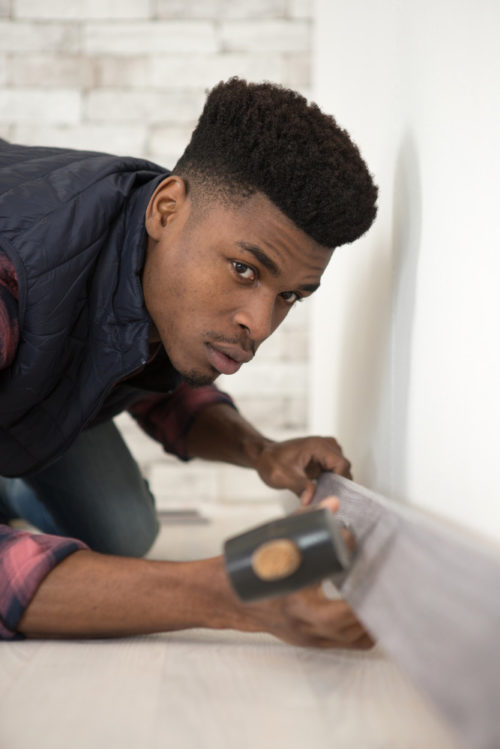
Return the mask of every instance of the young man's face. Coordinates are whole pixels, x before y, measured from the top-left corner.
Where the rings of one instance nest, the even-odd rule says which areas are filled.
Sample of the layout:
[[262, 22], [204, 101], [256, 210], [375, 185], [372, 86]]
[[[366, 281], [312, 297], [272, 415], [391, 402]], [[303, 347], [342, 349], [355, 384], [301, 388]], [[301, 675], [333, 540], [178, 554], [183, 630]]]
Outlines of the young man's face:
[[192, 385], [211, 384], [221, 373], [232, 374], [253, 357], [258, 347], [281, 323], [297, 299], [309, 296], [316, 289], [332, 253], [315, 242], [291, 222], [263, 194], [257, 194], [234, 206], [216, 202], [205, 206], [200, 213], [185, 192], [182, 180], [172, 177], [164, 181], [151, 200], [146, 215], [146, 227], [149, 237], [143, 276], [143, 289], [146, 306], [156, 329], [151, 337], [159, 336], [173, 365]]

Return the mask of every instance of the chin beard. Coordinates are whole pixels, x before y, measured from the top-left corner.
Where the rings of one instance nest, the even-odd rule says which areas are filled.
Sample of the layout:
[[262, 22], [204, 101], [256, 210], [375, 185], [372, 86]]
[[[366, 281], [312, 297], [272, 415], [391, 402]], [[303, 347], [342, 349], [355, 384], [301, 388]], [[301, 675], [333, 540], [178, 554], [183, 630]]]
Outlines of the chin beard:
[[169, 360], [171, 364], [178, 373], [187, 384], [192, 387], [202, 387], [213, 384], [216, 378], [220, 376], [220, 373], [215, 370], [213, 374], [208, 374], [198, 370], [194, 369], [186, 371], [179, 367], [177, 367], [168, 354], [168, 351], [164, 343], [163, 344]]
[[201, 387], [213, 384], [214, 380], [219, 376], [219, 372], [214, 376], [203, 374], [195, 370], [192, 370], [186, 373], [180, 373], [187, 384], [192, 387]]

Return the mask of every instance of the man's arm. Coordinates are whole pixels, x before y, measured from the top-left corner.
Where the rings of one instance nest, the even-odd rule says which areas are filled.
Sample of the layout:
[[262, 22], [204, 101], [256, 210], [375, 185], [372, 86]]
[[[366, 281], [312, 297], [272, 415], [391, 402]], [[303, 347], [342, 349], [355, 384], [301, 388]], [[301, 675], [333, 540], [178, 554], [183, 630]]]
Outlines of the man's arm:
[[279, 442], [266, 438], [239, 413], [228, 395], [218, 390], [214, 385], [194, 388], [184, 382], [171, 394], [150, 394], [129, 407], [129, 411], [148, 434], [162, 444], [165, 450], [185, 460], [196, 457], [210, 460], [226, 462], [255, 469], [263, 481], [273, 488], [287, 488], [299, 495], [303, 504], [308, 504], [312, 499], [315, 489], [314, 479], [323, 471], [332, 471], [351, 479], [350, 466], [335, 438], [307, 437]]
[[91, 551], [77, 551], [54, 568], [43, 581], [20, 621], [18, 631], [29, 637], [113, 637], [196, 628], [231, 629], [249, 632], [267, 632], [291, 644], [302, 646], [358, 648], [371, 647], [372, 641], [345, 602], [327, 600], [318, 588], [311, 588], [277, 599], [249, 604], [240, 603], [230, 588], [221, 557], [189, 562], [159, 562], [102, 555]]
[[[43, 581], [19, 622], [18, 631], [32, 637], [111, 637], [194, 628], [233, 629], [249, 632], [268, 632], [289, 643], [302, 646], [360, 648], [371, 646], [372, 640], [344, 601], [328, 601], [318, 585], [281, 598], [243, 605], [232, 591], [221, 556], [193, 562], [160, 562], [103, 555], [83, 549], [72, 554], [51, 571]], [[324, 506], [337, 507], [337, 500], [324, 500]]]
[[274, 488], [287, 488], [299, 495], [303, 504], [308, 504], [312, 499], [315, 488], [313, 480], [323, 471], [332, 471], [351, 479], [350, 466], [335, 438], [307, 437], [278, 442], [266, 438], [237, 411], [226, 403], [217, 403], [206, 408], [198, 414], [186, 437], [187, 455], [211, 460], [218, 460], [256, 469], [264, 483]]
[[226, 403], [235, 411], [235, 407], [231, 398], [226, 394], [222, 392], [214, 385], [199, 387], [192, 387], [183, 381], [175, 390], [169, 393], [152, 393], [145, 395], [128, 407], [129, 412], [147, 434], [162, 445], [165, 451], [178, 457], [182, 460], [189, 460], [186, 444], [186, 436], [202, 411], [216, 404]]
[[59, 537], [45, 534], [34, 534], [13, 529], [6, 525], [0, 523], [0, 639], [10, 639], [16, 636], [18, 625], [24, 611], [42, 582], [54, 567], [69, 555], [78, 550], [87, 548], [85, 544], [75, 539]]

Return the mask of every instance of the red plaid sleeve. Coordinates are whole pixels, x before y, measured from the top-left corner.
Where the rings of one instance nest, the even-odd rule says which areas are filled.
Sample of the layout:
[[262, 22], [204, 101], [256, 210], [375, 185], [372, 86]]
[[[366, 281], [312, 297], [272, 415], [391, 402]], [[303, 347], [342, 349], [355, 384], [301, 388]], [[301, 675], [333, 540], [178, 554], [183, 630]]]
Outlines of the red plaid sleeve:
[[18, 311], [18, 285], [15, 270], [9, 258], [0, 250], [0, 370], [6, 368], [12, 363], [17, 349], [19, 338]]
[[23, 531], [16, 531], [6, 525], [0, 525], [0, 639], [18, 639], [23, 636], [16, 632], [20, 619], [44, 578], [53, 568], [67, 556], [75, 551], [89, 547], [78, 540], [42, 534], [34, 534]]
[[186, 383], [182, 383], [170, 394], [153, 394], [138, 401], [129, 407], [129, 411], [146, 433], [154, 439], [162, 444], [166, 452], [172, 453], [185, 461], [189, 460], [186, 447], [186, 436], [198, 413], [209, 405], [220, 403], [227, 403], [235, 408], [234, 402], [228, 395], [217, 389], [214, 385], [192, 388]]

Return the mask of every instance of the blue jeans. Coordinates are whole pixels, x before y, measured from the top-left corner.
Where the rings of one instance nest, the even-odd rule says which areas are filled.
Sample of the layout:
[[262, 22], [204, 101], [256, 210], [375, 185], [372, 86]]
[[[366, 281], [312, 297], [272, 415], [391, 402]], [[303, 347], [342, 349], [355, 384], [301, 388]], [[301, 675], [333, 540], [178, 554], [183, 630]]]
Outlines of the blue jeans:
[[49, 467], [28, 477], [11, 479], [0, 477], [0, 519], [23, 518], [45, 533], [74, 537], [84, 541], [92, 549], [103, 553], [139, 557], [146, 553], [155, 539], [159, 528], [153, 497], [134, 459], [113, 422], [107, 422], [83, 432], [65, 454]]

